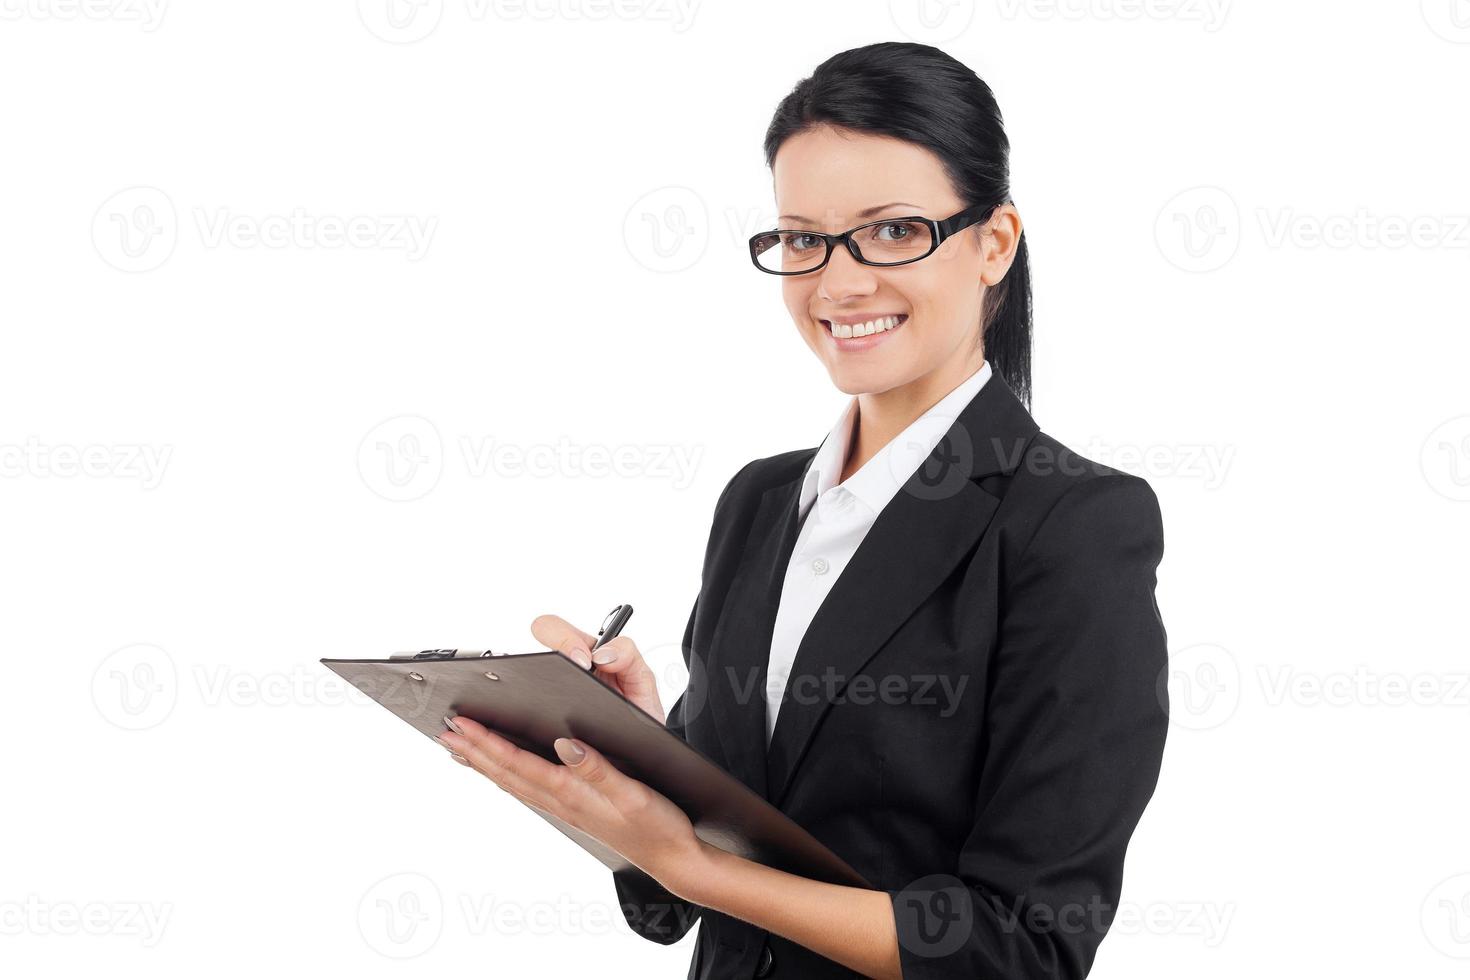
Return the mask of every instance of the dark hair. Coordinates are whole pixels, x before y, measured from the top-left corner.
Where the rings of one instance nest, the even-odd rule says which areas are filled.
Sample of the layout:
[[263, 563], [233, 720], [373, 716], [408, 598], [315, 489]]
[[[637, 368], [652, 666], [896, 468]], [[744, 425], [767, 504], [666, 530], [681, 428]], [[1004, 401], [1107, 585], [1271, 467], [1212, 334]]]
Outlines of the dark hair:
[[[936, 154], [965, 206], [987, 205], [989, 211], [1009, 201], [1009, 142], [1004, 131], [1002, 117], [991, 89], [969, 68], [934, 46], [908, 42], [881, 42], [840, 52], [822, 63], [781, 101], [766, 133], [764, 145], [767, 167], [773, 167], [777, 151], [787, 138], [823, 124], [897, 138], [923, 146]], [[1027, 245], [1023, 231], [1012, 265], [1001, 282], [987, 291], [982, 314], [982, 336], [987, 358], [1024, 403], [1030, 405], [1032, 309]]]

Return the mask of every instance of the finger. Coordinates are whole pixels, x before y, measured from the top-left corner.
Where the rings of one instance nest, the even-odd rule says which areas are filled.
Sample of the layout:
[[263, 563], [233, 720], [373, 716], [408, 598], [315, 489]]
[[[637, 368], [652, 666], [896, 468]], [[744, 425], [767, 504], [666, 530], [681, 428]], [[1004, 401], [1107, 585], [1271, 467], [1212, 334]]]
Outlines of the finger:
[[646, 789], [645, 785], [624, 774], [609, 762], [600, 752], [581, 740], [563, 737], [554, 741], [553, 748], [579, 782], [594, 789], [620, 810], [642, 803]]
[[656, 677], [632, 639], [626, 636], [618, 636], [597, 650], [593, 657], [598, 677], [609, 676], [616, 677], [618, 686], [626, 698], [636, 703], [647, 704], [660, 704], [657, 687]]
[[508, 791], [534, 800], [542, 807], [550, 809], [555, 801], [569, 803], [586, 790], [568, 778], [564, 768], [520, 748], [505, 738], [464, 716], [457, 716], [452, 719], [459, 731], [446, 731], [439, 736], [441, 743], [466, 758], [470, 765]]
[[536, 617], [530, 626], [534, 637], [549, 649], [561, 652], [586, 669], [592, 666], [590, 650], [596, 639], [558, 616], [547, 614]]
[[[504, 791], [529, 807], [542, 813], [548, 812], [540, 802], [514, 791], [500, 787]], [[450, 756], [457, 763], [473, 770], [474, 766], [469, 760], [456, 752], [451, 751]]]

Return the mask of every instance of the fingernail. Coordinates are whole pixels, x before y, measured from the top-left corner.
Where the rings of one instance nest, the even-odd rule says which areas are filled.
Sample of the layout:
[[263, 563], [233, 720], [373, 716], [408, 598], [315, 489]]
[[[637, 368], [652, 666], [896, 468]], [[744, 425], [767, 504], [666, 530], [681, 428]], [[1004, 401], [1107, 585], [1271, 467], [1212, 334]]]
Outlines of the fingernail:
[[554, 743], [555, 750], [560, 758], [569, 765], [577, 765], [585, 758], [586, 752], [573, 740], [565, 738], [558, 738]]
[[592, 660], [589, 652], [583, 646], [575, 646], [572, 650], [572, 658], [581, 666], [585, 669], [590, 669], [592, 665]]
[[445, 726], [456, 734], [463, 736], [466, 734], [460, 726], [449, 716], [444, 716], [442, 720]]
[[617, 653], [604, 647], [598, 650], [592, 657], [593, 662], [597, 664], [605, 664], [610, 663], [617, 659]]
[[466, 758], [456, 752], [451, 752], [451, 758], [458, 763], [468, 767], [470, 764]]
[[451, 752], [457, 752], [457, 748], [449, 742], [444, 739], [442, 735], [436, 737], [436, 741]]

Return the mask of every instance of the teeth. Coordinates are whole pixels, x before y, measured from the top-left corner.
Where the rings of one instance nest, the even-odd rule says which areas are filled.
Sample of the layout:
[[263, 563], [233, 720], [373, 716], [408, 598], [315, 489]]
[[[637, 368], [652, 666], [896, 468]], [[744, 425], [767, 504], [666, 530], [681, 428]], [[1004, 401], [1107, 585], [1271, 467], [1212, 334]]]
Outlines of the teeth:
[[834, 337], [844, 339], [860, 337], [893, 329], [902, 319], [898, 316], [887, 316], [863, 323], [850, 325], [837, 323], [831, 323], [831, 329]]

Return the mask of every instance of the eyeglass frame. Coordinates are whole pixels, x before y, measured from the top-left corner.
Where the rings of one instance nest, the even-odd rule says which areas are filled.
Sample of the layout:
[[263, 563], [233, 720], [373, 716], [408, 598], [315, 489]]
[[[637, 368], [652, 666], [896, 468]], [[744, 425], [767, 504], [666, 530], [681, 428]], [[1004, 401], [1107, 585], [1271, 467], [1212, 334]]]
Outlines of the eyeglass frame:
[[[934, 253], [946, 239], [959, 231], [985, 220], [999, 205], [973, 205], [945, 219], [938, 220], [919, 215], [899, 216], [876, 219], [835, 235], [801, 229], [774, 229], [758, 233], [749, 239], [749, 250], [753, 264], [762, 272], [784, 276], [808, 274], [822, 270], [828, 264], [837, 244], [842, 243], [858, 263], [875, 267], [894, 267], [914, 263]], [[864, 258], [852, 236], [857, 232], [871, 226], [904, 221], [917, 221], [926, 224], [931, 229], [931, 247], [922, 255], [896, 262], [873, 262]], [[826, 253], [821, 262], [812, 268], [795, 271], [781, 271], [769, 269], [760, 264], [756, 243], [758, 239], [783, 232], [809, 235], [823, 239], [826, 246]]]

